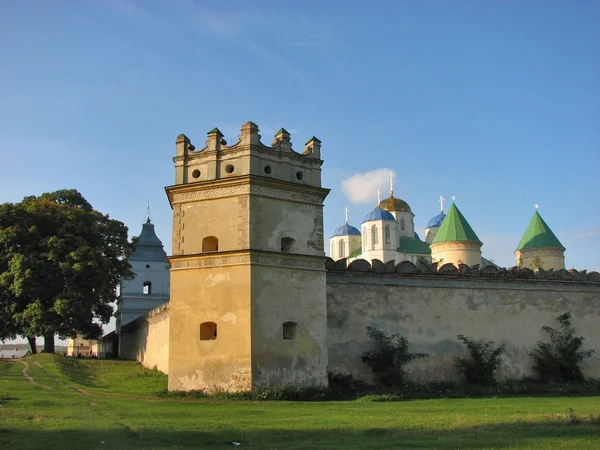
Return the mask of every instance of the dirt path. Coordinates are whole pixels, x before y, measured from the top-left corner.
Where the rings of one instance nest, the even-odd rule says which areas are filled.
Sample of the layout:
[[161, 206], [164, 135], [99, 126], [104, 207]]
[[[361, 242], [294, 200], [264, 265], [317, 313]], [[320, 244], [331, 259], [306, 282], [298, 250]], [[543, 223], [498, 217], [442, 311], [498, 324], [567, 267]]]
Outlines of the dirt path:
[[20, 361], [24, 366], [24, 367], [21, 372], [24, 377], [32, 384], [39, 386], [44, 389], [48, 390], [52, 390], [52, 387], [44, 385], [41, 384], [36, 382], [33, 377], [32, 377], [27, 373], [27, 369], [29, 368], [28, 362], [22, 360]]
[[[36, 360], [31, 361], [43, 371], [55, 382], [62, 385], [65, 385], [65, 382], [55, 377], [42, 365]], [[52, 387], [44, 386], [38, 383], [30, 376], [25, 372], [28, 365], [26, 361], [20, 361], [27, 366], [25, 367], [22, 372], [25, 377], [32, 383], [37, 384], [41, 386], [46, 389], [52, 390]], [[91, 393], [84, 389], [80, 388], [76, 386], [66, 386], [82, 394], [91, 395]]]
[[46, 375], [50, 378], [55, 382], [59, 384], [63, 384], [65, 383], [61, 380], [56, 378], [44, 367], [36, 360], [33, 360], [33, 364], [34, 364], [47, 374]]

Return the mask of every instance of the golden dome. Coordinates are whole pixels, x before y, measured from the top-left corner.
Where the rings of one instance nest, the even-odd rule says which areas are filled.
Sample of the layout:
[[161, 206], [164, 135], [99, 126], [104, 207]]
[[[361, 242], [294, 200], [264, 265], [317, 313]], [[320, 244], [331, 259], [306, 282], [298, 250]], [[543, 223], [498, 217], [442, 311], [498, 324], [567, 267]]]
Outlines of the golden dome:
[[391, 194], [390, 197], [381, 201], [379, 207], [389, 212], [400, 211], [412, 212], [409, 205], [404, 200], [397, 198], [393, 197]]

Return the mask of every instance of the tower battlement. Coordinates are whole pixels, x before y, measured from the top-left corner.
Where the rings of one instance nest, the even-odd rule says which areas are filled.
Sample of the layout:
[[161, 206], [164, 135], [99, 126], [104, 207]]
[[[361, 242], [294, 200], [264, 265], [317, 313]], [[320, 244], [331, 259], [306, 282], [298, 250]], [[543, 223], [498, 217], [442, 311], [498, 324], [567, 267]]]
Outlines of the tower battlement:
[[301, 154], [293, 149], [290, 132], [282, 128], [276, 132], [271, 147], [262, 143], [258, 126], [251, 121], [242, 125], [238, 140], [235, 144], [228, 146], [223, 134], [218, 128], [214, 128], [207, 133], [207, 139], [203, 148], [197, 150], [188, 137], [182, 134], [177, 137], [175, 162], [176, 174], [175, 185], [223, 179], [245, 175], [252, 175], [299, 184], [317, 187], [321, 187], [321, 166], [323, 162], [320, 157], [320, 140], [314, 136], [307, 141]]

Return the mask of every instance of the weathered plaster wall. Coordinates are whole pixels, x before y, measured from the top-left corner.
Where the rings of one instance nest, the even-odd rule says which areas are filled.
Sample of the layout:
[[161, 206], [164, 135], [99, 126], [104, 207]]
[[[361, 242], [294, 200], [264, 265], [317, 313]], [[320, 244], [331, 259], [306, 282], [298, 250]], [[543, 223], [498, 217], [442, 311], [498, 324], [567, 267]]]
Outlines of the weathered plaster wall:
[[[312, 195], [304, 194], [297, 194], [298, 200], [293, 202], [287, 200], [265, 195], [250, 195], [250, 222], [247, 226], [250, 230], [250, 245], [252, 249], [278, 252], [282, 252], [282, 238], [289, 238], [294, 239], [294, 245], [286, 251], [295, 254], [324, 256], [323, 245], [323, 216], [322, 199], [311, 190]], [[285, 195], [289, 192], [293, 195], [301, 187], [296, 187], [288, 192], [289, 186], [277, 185], [277, 187], [285, 187], [287, 190], [271, 188], [274, 194]]]
[[218, 238], [218, 251], [225, 251], [240, 249], [239, 241], [247, 241], [248, 230], [239, 226], [240, 222], [247, 213], [247, 207], [244, 203], [246, 196], [238, 197], [232, 197], [220, 198], [208, 201], [184, 203], [176, 206], [184, 219], [174, 215], [174, 225], [173, 229], [174, 235], [182, 239], [181, 248], [184, 254], [194, 254], [203, 252], [202, 242], [205, 237], [214, 236]]
[[586, 376], [600, 377], [600, 283], [533, 279], [512, 280], [480, 277], [470, 278], [443, 275], [354, 273], [341, 271], [327, 273], [327, 289], [329, 371], [349, 373], [370, 379], [373, 373], [361, 362], [361, 354], [373, 346], [366, 334], [366, 327], [370, 326], [389, 333], [398, 333], [408, 338], [414, 351], [428, 352], [431, 356], [414, 364], [410, 369], [411, 375], [420, 381], [457, 379], [452, 357], [462, 351], [455, 337], [460, 333], [474, 339], [494, 340], [498, 344], [506, 343], [505, 361], [499, 373], [500, 378], [528, 376], [533, 372], [529, 354], [539, 340], [547, 340], [547, 334], [540, 329], [545, 325], [557, 326], [556, 317], [570, 310], [577, 333], [585, 337], [585, 348], [595, 349], [596, 353], [585, 363], [584, 372]]
[[[224, 390], [231, 391], [251, 389], [250, 320], [250, 262], [248, 253], [232, 252], [228, 254], [219, 253], [198, 257], [172, 259], [170, 313], [172, 326], [169, 334], [171, 348], [177, 351], [170, 351], [169, 364], [169, 390]], [[200, 325], [207, 322], [217, 323], [217, 335], [215, 340], [200, 340]]]
[[[270, 263], [293, 263], [297, 267], [280, 267], [253, 265], [252, 272], [252, 355], [253, 388], [284, 386], [304, 387], [327, 384], [327, 348], [326, 344], [327, 316], [325, 301], [325, 275], [322, 258], [309, 258], [303, 260], [297, 256], [286, 258], [282, 255], [280, 258], [270, 257]], [[295, 339], [283, 339], [283, 322], [293, 322], [297, 324]]]
[[102, 359], [105, 358], [114, 358], [118, 357], [118, 344], [116, 330], [102, 337], [98, 342], [97, 349], [98, 347], [97, 354], [98, 358]]
[[169, 363], [168, 359], [169, 349], [169, 329], [170, 317], [169, 304], [167, 303], [134, 320], [121, 328], [119, 338], [119, 358], [136, 360], [146, 367], [151, 368], [155, 367], [162, 372], [169, 373]]

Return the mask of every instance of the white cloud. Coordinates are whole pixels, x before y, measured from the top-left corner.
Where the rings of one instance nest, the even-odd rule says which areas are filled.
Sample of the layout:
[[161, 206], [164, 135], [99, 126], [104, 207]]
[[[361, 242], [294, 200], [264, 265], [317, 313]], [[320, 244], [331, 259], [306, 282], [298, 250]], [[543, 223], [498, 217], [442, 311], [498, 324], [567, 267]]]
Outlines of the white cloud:
[[377, 197], [378, 188], [382, 194], [382, 198], [386, 198], [389, 190], [389, 173], [394, 171], [387, 168], [382, 168], [362, 173], [357, 173], [341, 181], [341, 187], [343, 192], [350, 201], [355, 204], [362, 204], [371, 202], [375, 204]]

